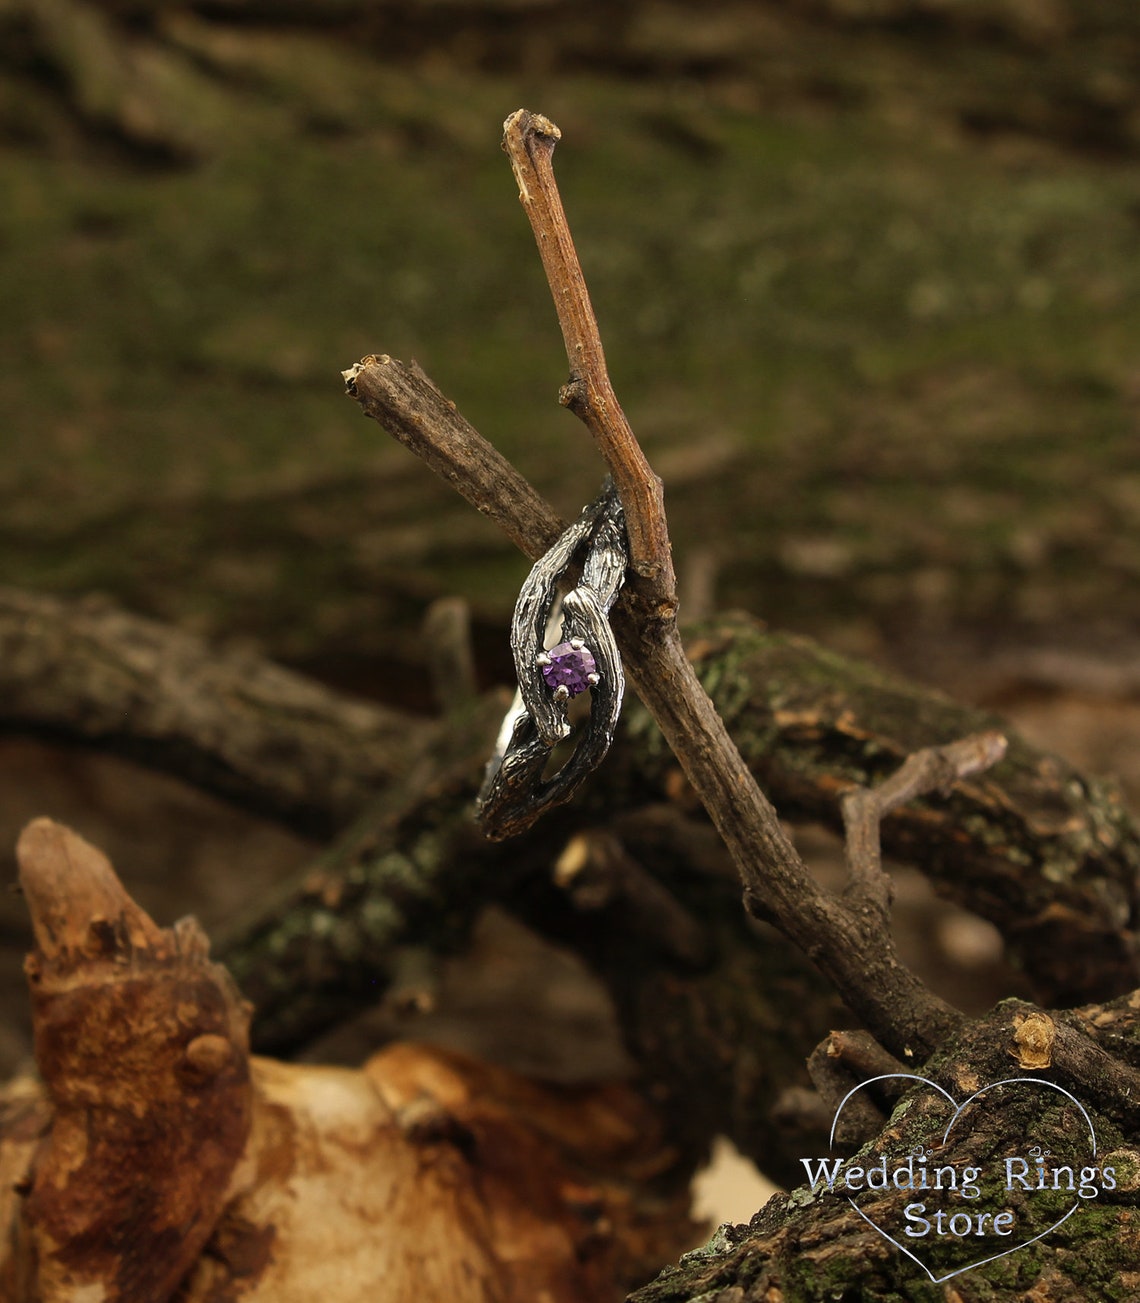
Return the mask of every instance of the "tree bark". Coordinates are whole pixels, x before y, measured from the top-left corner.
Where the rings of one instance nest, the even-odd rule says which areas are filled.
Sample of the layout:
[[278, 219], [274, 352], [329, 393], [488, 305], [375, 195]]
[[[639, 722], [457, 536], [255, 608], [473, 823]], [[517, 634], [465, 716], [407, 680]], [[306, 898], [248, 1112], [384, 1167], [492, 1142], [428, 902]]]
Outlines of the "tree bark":
[[[452, 714], [441, 724], [343, 697], [245, 654], [225, 653], [181, 632], [109, 608], [7, 592], [0, 603], [0, 717], [6, 725], [121, 750], [298, 828], [337, 830], [362, 817], [365, 829], [322, 863], [312, 881], [338, 876], [355, 855], [378, 862], [377, 843], [406, 853], [433, 812], [460, 830], [499, 716], [499, 701]], [[958, 786], [949, 801], [931, 798], [898, 811], [883, 824], [884, 847], [896, 859], [918, 864], [944, 894], [994, 922], [1045, 1002], [1111, 997], [1140, 982], [1133, 938], [1140, 840], [1115, 791], [1013, 738], [1006, 760], [992, 773]], [[875, 783], [914, 750], [992, 727], [1001, 721], [821, 648], [807, 639], [769, 632], [754, 621], [721, 617], [690, 633], [689, 653], [749, 765], [787, 818], [840, 824], [839, 798], [846, 789]], [[604, 824], [616, 814], [662, 803], [691, 814], [693, 800], [648, 714], [632, 704], [607, 764], [605, 782], [582, 795], [574, 818]], [[233, 953], [259, 996], [267, 1041], [280, 1043], [271, 1028], [298, 991], [287, 958], [310, 930], [303, 920], [286, 929], [290, 943], [274, 953], [276, 927], [293, 912], [282, 898]], [[365, 925], [348, 905], [332, 912], [344, 954], [384, 955], [402, 929]], [[479, 845], [472, 857], [497, 878], [515, 850]], [[336, 948], [312, 941], [308, 972], [346, 975], [350, 965], [315, 958]], [[537, 830], [538, 854], [556, 859], [566, 824]], [[311, 903], [317, 897], [304, 887], [284, 894]], [[373, 989], [367, 975], [350, 1007]], [[349, 892], [344, 900], [373, 899], [369, 891]], [[294, 1005], [295, 1029], [308, 1018]], [[366, 815], [373, 793], [381, 804]]]
[[427, 720], [334, 692], [248, 652], [216, 647], [190, 634], [98, 601], [70, 602], [6, 589], [0, 590], [0, 725], [88, 743], [178, 775], [213, 793], [313, 837], [328, 837], [344, 826], [374, 792], [410, 767], [435, 730]]
[[192, 918], [169, 930], [160, 929], [127, 895], [104, 856], [69, 830], [42, 818], [27, 826], [18, 845], [20, 880], [32, 917], [37, 947], [28, 960], [38, 1065], [50, 1109], [32, 1114], [45, 1132], [18, 1178], [19, 1201], [0, 1205], [7, 1251], [0, 1258], [0, 1290], [14, 1303], [30, 1298], [55, 1303], [86, 1297], [113, 1300], [167, 1299], [211, 1236], [251, 1127], [247, 1008], [224, 970], [209, 961], [209, 943]]
[[[814, 1303], [832, 1299], [952, 1300], [956, 1303], [1082, 1303], [1101, 1298], [1135, 1298], [1138, 1285], [1134, 1225], [1140, 1202], [1140, 1157], [1135, 1106], [1138, 1050], [1136, 996], [1111, 1004], [1053, 1016], [1011, 999], [955, 1035], [921, 1071], [959, 1104], [991, 1083], [1008, 1082], [1019, 1070], [1031, 1079], [987, 1091], [943, 1137], [954, 1108], [930, 1086], [912, 1082], [882, 1131], [865, 1137], [857, 1159], [866, 1171], [886, 1160], [889, 1175], [904, 1166], [908, 1154], [934, 1154], [932, 1161], [962, 1176], [973, 1166], [980, 1195], [965, 1202], [915, 1187], [873, 1193], [817, 1181], [814, 1193], [806, 1186], [773, 1198], [748, 1226], [722, 1227], [707, 1244], [630, 1296], [630, 1303]], [[953, 1236], [922, 1232], [921, 1217], [934, 1228], [937, 1208], [960, 1215], [1012, 1213], [1016, 1234]], [[1004, 1160], [1024, 1157], [1031, 1188], [1007, 1179]], [[1085, 1196], [1070, 1191], [1065, 1166], [1094, 1174]], [[971, 1270], [969, 1265], [1035, 1235], [1040, 1240]], [[1045, 1190], [1041, 1191], [1031, 1147], [1044, 1149]], [[1044, 1034], [1040, 1053], [1027, 1055], [1029, 1026]], [[922, 1206], [906, 1218], [903, 1205]], [[900, 1253], [900, 1242], [920, 1260]], [[851, 1153], [839, 1145], [830, 1156]]]

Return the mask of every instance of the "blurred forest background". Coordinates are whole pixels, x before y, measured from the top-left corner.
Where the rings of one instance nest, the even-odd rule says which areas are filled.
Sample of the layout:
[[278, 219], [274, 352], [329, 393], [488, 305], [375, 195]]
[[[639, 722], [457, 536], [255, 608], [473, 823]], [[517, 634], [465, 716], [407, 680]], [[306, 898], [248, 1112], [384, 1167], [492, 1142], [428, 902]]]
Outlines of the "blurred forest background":
[[[1029, 736], [1140, 791], [1140, 11], [1133, 0], [400, 0], [202, 0], [0, 0], [0, 574], [4, 583], [58, 594], [102, 596], [216, 639], [236, 641], [343, 688], [417, 710], [432, 710], [421, 621], [432, 598], [455, 593], [471, 601], [484, 683], [509, 679], [505, 625], [526, 564], [494, 530], [343, 398], [340, 371], [370, 351], [414, 359], [568, 517], [596, 491], [601, 469], [585, 433], [555, 402], [566, 361], [539, 263], [499, 141], [502, 118], [521, 105], [549, 115], [564, 131], [555, 162], [623, 404], [665, 486], [687, 610], [736, 606], [1009, 714]], [[313, 852], [307, 843], [126, 764], [11, 735], [0, 739], [0, 848], [35, 814], [66, 818], [107, 850], [160, 922], [194, 909], [210, 927]], [[520, 993], [508, 949], [495, 942], [486, 982], [548, 1009], [556, 986], [569, 1024], [602, 1027], [605, 1011], [555, 966]], [[19, 1003], [23, 908], [0, 904], [4, 1002]], [[11, 1067], [27, 1049], [17, 1011], [0, 1032], [0, 1067]], [[520, 1067], [544, 1066], [531, 1040], [513, 1046]]]

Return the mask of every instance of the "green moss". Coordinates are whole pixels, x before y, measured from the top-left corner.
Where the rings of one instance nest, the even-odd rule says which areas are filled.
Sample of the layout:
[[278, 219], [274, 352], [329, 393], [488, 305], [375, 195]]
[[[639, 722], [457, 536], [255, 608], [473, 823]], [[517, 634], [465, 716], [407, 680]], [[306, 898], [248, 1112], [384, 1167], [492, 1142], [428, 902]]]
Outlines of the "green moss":
[[[383, 478], [406, 457], [342, 398], [339, 370], [370, 350], [418, 358], [476, 424], [571, 514], [601, 478], [587, 438], [554, 399], [567, 367], [545, 285], [497, 138], [504, 113], [524, 102], [551, 114], [565, 129], [556, 162], [623, 404], [666, 478], [678, 557], [709, 544], [725, 559], [718, 598], [752, 607], [762, 587], [774, 620], [807, 628], [914, 603], [913, 575], [943, 575], [941, 603], [962, 618], [1040, 609], [1042, 584], [1068, 612], [1127, 604], [1140, 554], [1131, 541], [1137, 468], [1131, 406], [1140, 329], [1140, 178], [1134, 170], [1060, 151], [1003, 156], [964, 136], [850, 108], [811, 114], [747, 112], [696, 83], [514, 76], [379, 65], [350, 43], [264, 32], [240, 41], [220, 26], [179, 19], [166, 38], [192, 62], [217, 70], [209, 92], [228, 96], [224, 133], [206, 102], [194, 117], [206, 142], [179, 168], [136, 170], [98, 148], [0, 146], [0, 242], [8, 251], [0, 345], [10, 363], [0, 382], [6, 420], [0, 486], [11, 526], [0, 542], [5, 574], [37, 587], [123, 589], [124, 547], [106, 530], [107, 552], [69, 536], [54, 556], [43, 541], [117, 503], [200, 495], [240, 511], [275, 485]], [[842, 34], [819, 34], [799, 58], [850, 107], [870, 96], [926, 104], [941, 122], [955, 78], [863, 41], [854, 60]], [[517, 573], [481, 555], [468, 564], [452, 549], [424, 579], [504, 611]], [[330, 554], [289, 579], [299, 594], [288, 651], [305, 647], [304, 614], [348, 582]], [[946, 63], [988, 94], [1035, 72], [986, 50], [959, 49]], [[727, 470], [693, 475], [691, 450], [707, 445]], [[188, 591], [177, 600], [201, 622], [215, 599]], [[821, 539], [833, 572], [815, 574]]]

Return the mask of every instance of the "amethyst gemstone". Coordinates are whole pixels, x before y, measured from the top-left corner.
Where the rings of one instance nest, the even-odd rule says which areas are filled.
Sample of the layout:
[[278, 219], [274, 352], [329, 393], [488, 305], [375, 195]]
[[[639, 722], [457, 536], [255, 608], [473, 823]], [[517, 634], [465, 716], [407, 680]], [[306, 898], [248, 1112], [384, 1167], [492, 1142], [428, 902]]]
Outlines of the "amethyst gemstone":
[[592, 686], [589, 676], [596, 674], [596, 664], [593, 656], [587, 648], [575, 648], [568, 642], [561, 642], [547, 652], [550, 663], [541, 666], [542, 676], [551, 691], [565, 686], [570, 697], [577, 696]]

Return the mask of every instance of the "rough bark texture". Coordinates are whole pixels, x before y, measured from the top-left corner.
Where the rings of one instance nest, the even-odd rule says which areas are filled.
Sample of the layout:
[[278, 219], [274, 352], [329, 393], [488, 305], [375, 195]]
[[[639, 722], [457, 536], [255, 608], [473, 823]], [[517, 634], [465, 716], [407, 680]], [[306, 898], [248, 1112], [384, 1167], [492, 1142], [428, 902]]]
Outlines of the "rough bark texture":
[[[604, 776], [571, 808], [506, 847], [483, 842], [470, 820], [470, 804], [504, 701], [492, 698], [451, 713], [444, 728], [403, 719], [401, 736], [417, 763], [361, 773], [361, 719], [387, 739], [395, 726], [390, 713], [341, 705], [338, 698], [242, 657], [235, 666], [265, 688], [264, 696], [243, 692], [246, 747], [240, 798], [291, 819], [297, 788], [280, 756], [304, 755], [320, 725], [322, 777], [307, 792], [309, 817], [333, 826], [372, 781], [388, 782], [339, 841], [301, 880], [223, 941], [223, 952], [259, 1012], [253, 1036], [262, 1047], [290, 1047], [378, 999], [408, 944], [446, 953], [460, 946], [483, 904], [497, 900], [551, 937], [570, 943], [604, 978], [619, 1009], [628, 1046], [664, 1095], [680, 1142], [696, 1154], [721, 1127], [769, 1170], [788, 1177], [802, 1139], [773, 1128], [771, 1110], [821, 1034], [843, 1017], [804, 960], [741, 917], [738, 881], [646, 712], [632, 704]], [[888, 851], [922, 866], [943, 892], [994, 921], [1047, 998], [1090, 998], [1129, 989], [1137, 979], [1131, 930], [1138, 850], [1136, 833], [1111, 791], [1015, 740], [998, 770], [891, 815], [882, 828]], [[842, 792], [878, 780], [912, 750], [991, 726], [994, 720], [824, 650], [807, 640], [769, 633], [753, 621], [721, 618], [692, 635], [689, 651], [726, 722], [778, 807], [792, 817], [837, 823]], [[226, 758], [210, 752], [216, 676], [147, 677], [138, 670], [139, 629], [150, 653], [172, 644], [183, 667], [209, 663], [210, 651], [193, 640], [111, 612], [12, 600], [25, 613], [22, 640], [4, 667], [26, 726], [64, 727], [68, 715], [114, 729], [118, 744], [194, 780], [226, 769]], [[572, 875], [557, 885], [555, 868], [584, 831], [589, 859], [603, 881], [600, 898]], [[97, 648], [100, 674], [61, 680], [55, 671], [61, 646]], [[779, 1010], [790, 1001], [805, 1011], [789, 1036]], [[599, 847], [609, 846], [625, 869], [606, 868]], [[54, 638], [36, 644], [44, 623]], [[315, 703], [298, 717], [296, 701]]]
[[[628, 1047], [665, 1100], [677, 1136], [698, 1151], [721, 1128], [768, 1170], [786, 1176], [802, 1138], [773, 1127], [771, 1111], [783, 1088], [802, 1079], [802, 1064], [817, 1037], [842, 1018], [806, 962], [768, 928], [758, 932], [741, 917], [738, 879], [708, 825], [693, 816], [691, 794], [641, 707], [634, 707], [604, 776], [571, 808], [503, 847], [484, 842], [471, 822], [470, 805], [499, 709], [486, 702], [471, 716], [452, 716], [446, 763], [439, 754], [397, 787], [271, 911], [224, 942], [224, 954], [260, 1012], [255, 1034], [267, 1046], [288, 1046], [376, 997], [389, 980], [398, 947], [418, 943], [444, 951], [460, 943], [480, 903], [496, 899], [549, 937], [568, 943], [601, 973], [618, 1006]], [[1095, 936], [1100, 958], [1122, 956], [1117, 966], [1073, 965], [1073, 981], [1126, 990], [1130, 983], [1129, 895], [1137, 849], [1134, 831], [1110, 792], [1087, 784], [1055, 758], [1042, 757], [1015, 740], [1010, 759], [985, 779], [959, 785], [950, 800], [931, 799], [886, 820], [888, 845], [921, 865], [934, 865], [940, 889], [992, 916], [1046, 983], [1059, 961], [1057, 937], [1076, 951]], [[711, 625], [694, 643], [699, 668], [751, 760], [800, 816], [838, 820], [836, 796], [855, 782], [873, 782], [915, 746], [952, 739], [993, 721], [824, 652], [807, 641], [768, 634], [751, 622]], [[579, 845], [582, 831], [645, 869], [653, 892], [602, 866], [600, 896], [565, 868], [592, 851]], [[790, 1029], [781, 1012], [791, 1004], [804, 1013]], [[1067, 911], [1049, 913], [1053, 892], [1069, 900]], [[813, 691], [791, 695], [797, 682], [812, 683]]]
[[[989, 1091], [967, 1108], [946, 1136], [954, 1106], [927, 1085], [914, 1085], [894, 1110], [886, 1127], [857, 1151], [858, 1164], [868, 1170], [886, 1160], [891, 1175], [912, 1154], [931, 1154], [930, 1163], [956, 1168], [959, 1184], [968, 1166], [977, 1167], [980, 1196], [968, 1201], [914, 1188], [880, 1191], [802, 1186], [787, 1196], [775, 1196], [748, 1226], [724, 1227], [704, 1246], [630, 1298], [639, 1303], [818, 1303], [839, 1298], [855, 1303], [887, 1298], [925, 1303], [993, 1303], [1014, 1299], [1048, 1303], [1083, 1303], [1095, 1299], [1135, 1299], [1140, 1291], [1135, 1223], [1140, 1202], [1140, 1155], [1134, 1099], [1136, 1072], [1122, 1060], [1136, 1060], [1137, 996], [1057, 1018], [1011, 1000], [964, 1030], [920, 1071], [960, 1103], [989, 1084], [1031, 1077], [1054, 1083], [1080, 1101], [1088, 1116], [1059, 1091], [1026, 1082]], [[1011, 1235], [907, 1236], [906, 1228], [923, 1229], [902, 1208], [918, 1202], [933, 1227], [938, 1207], [950, 1215], [1013, 1212]], [[1006, 1189], [1005, 1158], [1025, 1158], [1032, 1189], [1015, 1182]], [[1070, 1193], [1065, 1167], [1091, 1169], [1093, 1194]], [[1026, 1025], [1048, 1029], [1048, 1048], [1035, 1055], [1026, 1053]], [[900, 1252], [849, 1203], [849, 1195], [870, 1218], [918, 1257], [928, 1270]], [[1043, 1238], [996, 1260], [955, 1275], [960, 1269], [1041, 1233]], [[1033, 1145], [1044, 1151], [1045, 1185], [1040, 1191]], [[1110, 1027], [1115, 1061], [1096, 1044]], [[1049, 1231], [1075, 1204], [1077, 1209], [1057, 1229]], [[1111, 1167], [1114, 1189], [1100, 1176]], [[827, 1147], [803, 1155], [828, 1157]]]
[[[460, 824], [499, 716], [498, 701], [454, 712], [445, 726], [341, 696], [247, 654], [226, 654], [190, 636], [106, 607], [7, 592], [0, 607], [1, 668], [8, 725], [116, 748], [293, 825], [339, 830], [363, 813], [375, 792], [381, 804], [364, 819], [371, 832], [394, 825], [390, 812], [410, 809], [427, 800]], [[996, 771], [957, 787], [950, 800], [930, 799], [894, 813], [883, 825], [884, 849], [900, 860], [919, 864], [946, 895], [994, 922], [1047, 1003], [1113, 996], [1140, 981], [1134, 937], [1140, 840], [1114, 789], [1013, 738], [1007, 758]], [[785, 817], [840, 825], [839, 797], [852, 786], [874, 783], [914, 750], [999, 725], [1000, 720], [821, 648], [808, 639], [770, 632], [753, 620], [722, 617], [690, 633], [689, 654], [750, 766]], [[607, 764], [606, 779], [577, 803], [584, 818], [597, 821], [662, 800], [691, 813], [693, 801], [653, 721], [634, 703]], [[291, 985], [267, 977], [254, 983], [268, 1028], [275, 1016], [269, 989]], [[478, 846], [478, 855], [494, 865], [514, 859], [514, 849]], [[538, 834], [546, 855], [556, 857], [562, 824]], [[342, 910], [336, 942], [351, 954], [349, 910]], [[381, 953], [391, 941], [381, 927], [371, 948]], [[255, 968], [252, 948], [238, 963]]]
[[[482, 523], [410, 477], [348, 475], [330, 484], [316, 390], [329, 355], [341, 358], [344, 306], [366, 281], [363, 306], [473, 361], [500, 414], [514, 388], [529, 325], [489, 346], [479, 332], [517, 260], [456, 244], [467, 304], [394, 274], [378, 296], [372, 283], [384, 213], [402, 212], [386, 171], [374, 192], [350, 188], [386, 151], [443, 177], [402, 211], [453, 213], [459, 189], [483, 196], [465, 162], [477, 97], [503, 98], [470, 74], [490, 68], [555, 86], [579, 68], [668, 81], [662, 96], [624, 95], [582, 115], [623, 169], [639, 158], [677, 182], [659, 222], [609, 245], [615, 303], [638, 305], [626, 365], [638, 371], [647, 347], [667, 349], [640, 401], [700, 447], [696, 492], [683, 495], [689, 544], [708, 544], [721, 593], [811, 629], [846, 623], [886, 658], [909, 641], [914, 664], [969, 626], [987, 651], [995, 635], [1087, 643], [1093, 621], [1113, 648], [1134, 637], [1137, 559], [1132, 302], [1135, 193], [1111, 163], [1138, 151], [1135, 4], [984, 0], [955, 7], [914, 0], [741, 4], [528, 2], [463, 6], [326, 3], [180, 5], [19, 0], [3, 8], [2, 133], [21, 160], [11, 230], [54, 275], [24, 288], [9, 316], [21, 364], [5, 406], [46, 486], [35, 500], [12, 472], [3, 543], [30, 583], [113, 590], [142, 609], [261, 639], [276, 653], [344, 671], [345, 659], [374, 657], [370, 673], [417, 661], [422, 597], [475, 590], [501, 615], [512, 564]], [[781, 1045], [795, 1058], [771, 984], [802, 1014], [796, 1037], [821, 1021], [804, 964], [757, 947], [677, 771], [644, 714], [637, 714], [605, 777], [615, 780], [511, 860], [482, 859], [461, 825], [478, 750], [459, 722], [444, 781], [395, 776], [389, 799], [250, 935], [251, 974], [294, 1035], [383, 985], [394, 941], [460, 939], [487, 877], [518, 911], [576, 944], [606, 974], [650, 1083], [670, 1089], [678, 1128], [698, 1137], [721, 1119], [760, 1153]], [[996, 921], [1045, 999], [1089, 998], [1135, 985], [1136, 838], [1110, 792], [1016, 745], [1005, 769], [887, 821], [887, 845], [927, 863], [942, 890]], [[792, 640], [711, 629], [712, 653], [695, 651], [720, 707], [780, 809], [835, 823], [842, 791], [880, 776], [908, 751], [985, 723]], [[216, 762], [192, 720], [156, 738], [143, 712], [133, 720], [141, 755], [300, 826], [331, 833], [363, 808], [351, 794], [326, 818], [259, 747]], [[1129, 1228], [1104, 1218], [1112, 1244], [1049, 1258], [1038, 1279], [1019, 1254], [996, 1296], [1127, 1296]], [[286, 425], [314, 457], [301, 491], [223, 492], [223, 509], [194, 496], [246, 444], [277, 470]], [[75, 156], [142, 171], [220, 160], [217, 191], [181, 190], [164, 234], [156, 187], [102, 189], [71, 174]], [[889, 1266], [869, 1285], [841, 1243], [836, 1276], [809, 1278], [835, 1241], [791, 1213], [786, 1251], [804, 1254], [803, 1288], [922, 1294]], [[795, 1268], [762, 1281], [763, 1251], [712, 1287], [728, 1303], [797, 1289]], [[156, 479], [119, 483], [133, 421], [141, 443], [173, 449]], [[755, 445], [734, 442], [710, 471], [703, 438], [719, 425], [752, 432], [759, 403], [767, 413]], [[365, 234], [311, 220], [331, 192], [355, 198]], [[228, 287], [233, 247], [255, 250], [231, 297], [211, 295], [217, 265]], [[415, 237], [396, 216], [388, 265], [416, 266]], [[958, 1043], [994, 1069], [1013, 1048], [1008, 1028], [989, 1045]], [[423, 222], [424, 258], [444, 266], [452, 233]], [[601, 172], [594, 229], [614, 229], [610, 177]], [[144, 328], [107, 329], [100, 304], [121, 301]], [[566, 464], [549, 473], [570, 510], [585, 497]], [[177, 262], [218, 214], [217, 253]], [[1130, 1055], [1126, 1016], [1099, 1010], [1118, 1053]], [[731, 177], [774, 155], [792, 160], [736, 190]], [[451, 96], [437, 75], [413, 92], [418, 59], [459, 76]], [[301, 265], [320, 269], [295, 300], [275, 297]], [[883, 1250], [841, 1227], [872, 1270]], [[676, 230], [692, 228], [694, 260], [673, 255]], [[313, 790], [328, 779], [306, 767], [303, 741], [291, 756]], [[986, 1287], [970, 1280], [937, 1296], [981, 1297]], [[290, 992], [313, 978], [316, 994], [292, 1008]], [[216, 425], [225, 455], [199, 456]], [[129, 747], [108, 715], [98, 737]], [[806, 1146], [779, 1135], [786, 1165]], [[702, 291], [670, 299], [688, 275]], [[775, 448], [799, 469], [762, 462]]]
[[[1042, 755], [1013, 737], [1007, 759], [989, 775], [958, 785], [950, 799], [932, 798], [889, 816], [882, 830], [890, 854], [921, 866], [947, 895], [993, 921], [1047, 1001], [1118, 995], [1138, 981], [1133, 934], [1140, 845], [1133, 825], [1112, 788], [1086, 779], [1056, 757]], [[699, 672], [751, 766], [786, 816], [840, 824], [838, 798], [846, 789], [876, 781], [918, 747], [950, 741], [1001, 722], [820, 648], [809, 640], [770, 633], [750, 620], [713, 621], [689, 642]], [[566, 824], [554, 821], [523, 842], [499, 849], [474, 841], [467, 808], [498, 712], [490, 703], [469, 736], [456, 718], [450, 726], [459, 754], [450, 783], [434, 781], [425, 795], [412, 796], [413, 782], [403, 788], [418, 814], [391, 825], [400, 841], [383, 849], [407, 855], [417, 836], [439, 819], [433, 854], [449, 842], [442, 830], [454, 825], [463, 849], [442, 854], [442, 862], [487, 863], [495, 875], [524, 859], [523, 844], [553, 862]], [[692, 800], [659, 734], [641, 707], [633, 706], [600, 782], [579, 801], [575, 819], [603, 823], [616, 814], [664, 802], [692, 813]], [[274, 939], [277, 923], [267, 923], [259, 941], [235, 942], [234, 961], [253, 986], [268, 1027], [276, 1015], [269, 993], [285, 951]], [[362, 912], [337, 900], [335, 945], [350, 950]], [[386, 862], [373, 845], [360, 853], [377, 865]], [[312, 899], [322, 871], [301, 894]], [[370, 898], [360, 885], [349, 898]]]
[[[981, 777], [957, 784], [951, 797], [919, 801], [891, 815], [882, 826], [883, 849], [895, 858], [919, 865], [942, 893], [995, 923], [1045, 1003], [1109, 997], [1132, 988], [1140, 978], [1135, 934], [1140, 858], [1135, 827], [1113, 786], [1079, 775], [1059, 757], [1040, 754], [1013, 735], [1005, 760]], [[819, 820], [839, 826], [838, 796], [851, 784], [866, 786], [885, 776], [913, 751], [1002, 725], [999, 716], [972, 710], [800, 638], [768, 632], [748, 620], [712, 626], [691, 640], [690, 651], [745, 757], [785, 818]]]
[[332, 691], [248, 652], [215, 647], [195, 636], [98, 601], [67, 602], [5, 589], [0, 592], [0, 725], [90, 743], [167, 771], [309, 835], [325, 837], [344, 826], [373, 792], [406, 770], [434, 730], [427, 721]]

